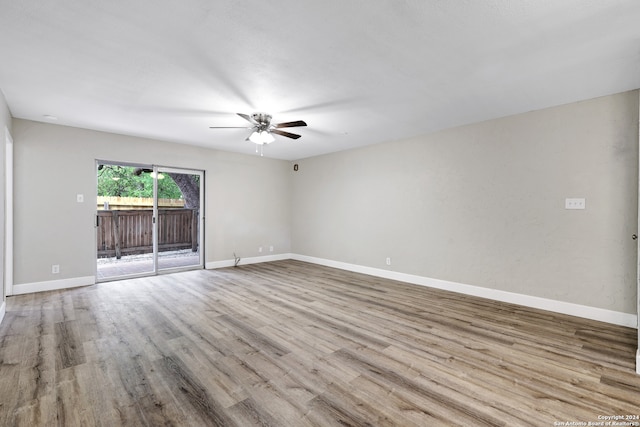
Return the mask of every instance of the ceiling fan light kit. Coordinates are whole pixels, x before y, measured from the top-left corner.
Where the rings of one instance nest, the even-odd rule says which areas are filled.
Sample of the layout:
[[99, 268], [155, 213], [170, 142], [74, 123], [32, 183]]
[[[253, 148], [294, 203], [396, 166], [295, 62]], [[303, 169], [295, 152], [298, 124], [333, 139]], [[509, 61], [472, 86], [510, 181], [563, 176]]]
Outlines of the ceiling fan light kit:
[[269, 132], [265, 131], [259, 131], [255, 130], [248, 138], [250, 141], [260, 145], [267, 144], [271, 143], [271, 142], [275, 141], [275, 138]]
[[261, 146], [269, 144], [275, 140], [274, 134], [293, 139], [297, 139], [301, 137], [300, 135], [280, 130], [282, 128], [307, 126], [306, 122], [301, 120], [274, 124], [271, 123], [272, 115], [265, 113], [254, 113], [250, 115], [240, 113], [236, 113], [237, 115], [250, 122], [254, 126], [248, 127], [209, 127], [213, 129], [232, 128], [250, 129], [253, 131], [246, 140]]

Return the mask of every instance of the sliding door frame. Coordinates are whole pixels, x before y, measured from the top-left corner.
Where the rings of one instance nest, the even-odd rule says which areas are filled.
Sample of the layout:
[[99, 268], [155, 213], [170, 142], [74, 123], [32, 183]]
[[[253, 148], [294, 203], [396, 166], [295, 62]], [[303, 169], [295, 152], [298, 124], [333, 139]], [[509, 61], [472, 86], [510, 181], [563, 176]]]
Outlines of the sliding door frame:
[[[97, 213], [94, 223], [95, 230], [94, 237], [94, 245], [95, 250], [94, 263], [96, 282], [103, 282], [155, 275], [157, 270], [157, 259], [154, 255], [152, 269], [144, 272], [116, 276], [100, 279], [98, 276], [98, 250], [97, 246], [98, 236], [98, 217]], [[151, 169], [155, 170], [155, 166], [150, 164], [127, 162], [97, 159], [95, 160], [95, 169], [97, 173], [99, 164], [107, 165]], [[155, 225], [157, 212], [155, 208], [156, 201], [154, 204], [154, 209], [152, 215], [152, 238], [155, 243], [155, 236], [156, 232]], [[156, 199], [157, 183], [157, 179], [154, 179], [154, 200]], [[95, 188], [98, 189], [98, 177], [96, 172], [96, 177]], [[156, 247], [154, 243], [153, 249], [155, 254]]]
[[156, 245], [154, 252], [156, 274], [160, 274], [185, 270], [204, 269], [204, 254], [205, 250], [204, 246], [205, 210], [205, 202], [204, 198], [205, 192], [205, 170], [192, 169], [161, 166], [154, 166], [154, 171], [156, 175], [160, 173], [172, 173], [194, 175], [199, 175], [199, 205], [197, 222], [198, 230], [198, 246], [199, 264], [181, 267], [167, 268], [160, 268], [158, 261], [158, 234], [157, 230], [158, 224], [158, 204], [157, 189], [158, 179], [154, 180], [155, 189], [154, 190], [154, 218], [156, 218], [153, 225], [157, 228], [154, 233], [154, 245]]
[[[200, 269], [204, 269], [205, 251], [204, 239], [205, 217], [205, 202], [204, 198], [205, 174], [204, 170], [171, 167], [147, 164], [96, 159], [95, 164], [96, 172], [99, 164], [129, 167], [143, 168], [153, 171], [153, 199], [152, 222], [152, 256], [153, 264], [151, 270], [142, 272], [106, 278], [98, 279], [97, 252], [98, 251], [97, 244], [98, 219], [96, 214], [94, 240], [94, 247], [96, 251], [95, 262], [94, 266], [96, 281], [101, 282], [139, 277], [143, 277], [189, 270]], [[162, 173], [173, 173], [195, 175], [199, 176], [199, 206], [197, 222], [198, 230], [198, 264], [179, 267], [167, 268], [161, 268], [158, 261], [159, 247], [159, 239], [158, 188], [158, 175]], [[96, 189], [98, 178], [96, 173]]]

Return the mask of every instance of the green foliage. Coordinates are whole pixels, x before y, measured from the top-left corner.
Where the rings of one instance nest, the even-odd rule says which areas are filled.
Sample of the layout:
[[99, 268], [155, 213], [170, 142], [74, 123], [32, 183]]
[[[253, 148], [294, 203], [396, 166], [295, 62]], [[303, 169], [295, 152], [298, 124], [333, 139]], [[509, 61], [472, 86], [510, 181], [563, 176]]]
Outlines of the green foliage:
[[[113, 165], [104, 165], [103, 169], [98, 170], [98, 196], [134, 197], [153, 198], [153, 178], [149, 172], [142, 172], [138, 177], [133, 173], [136, 168]], [[165, 199], [182, 199], [182, 193], [170, 176], [161, 174], [163, 178], [158, 180], [158, 198]]]

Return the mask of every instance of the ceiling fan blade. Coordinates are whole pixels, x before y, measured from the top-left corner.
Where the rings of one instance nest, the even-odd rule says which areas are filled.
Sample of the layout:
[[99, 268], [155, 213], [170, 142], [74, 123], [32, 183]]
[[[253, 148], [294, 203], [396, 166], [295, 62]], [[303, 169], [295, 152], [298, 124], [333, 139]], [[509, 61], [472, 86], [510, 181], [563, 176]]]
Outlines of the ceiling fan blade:
[[290, 138], [295, 139], [297, 139], [301, 137], [301, 135], [299, 135], [276, 129], [272, 129], [271, 132], [272, 133], [276, 134]]
[[235, 113], [239, 116], [243, 118], [253, 124], [256, 124], [252, 117], [246, 114], [240, 113]]
[[296, 121], [280, 123], [275, 125], [276, 128], [297, 127], [307, 126], [306, 122], [302, 121], [303, 120], [300, 120]]
[[212, 126], [208, 128], [215, 129], [252, 129], [252, 127], [224, 127]]

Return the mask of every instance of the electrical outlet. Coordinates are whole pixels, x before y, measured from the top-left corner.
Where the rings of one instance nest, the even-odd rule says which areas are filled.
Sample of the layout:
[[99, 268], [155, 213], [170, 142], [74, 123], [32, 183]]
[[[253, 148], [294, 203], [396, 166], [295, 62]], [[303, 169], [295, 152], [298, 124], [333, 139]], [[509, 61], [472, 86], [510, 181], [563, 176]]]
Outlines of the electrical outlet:
[[389, 266], [391, 265], [391, 259], [392, 258], [388, 257], [386, 259], [386, 265]]
[[582, 210], [586, 209], [586, 199], [584, 198], [566, 198], [565, 201], [565, 209], [570, 210]]
[[261, 253], [262, 253], [263, 249], [263, 248], [261, 245], [258, 249], [258, 252]]
[[77, 203], [82, 203], [84, 202], [84, 198], [83, 194], [77, 194]]
[[59, 274], [60, 272], [60, 266], [56, 264], [54, 266], [53, 264], [51, 270], [52, 274]]
[[274, 247], [272, 246], [273, 245], [269, 246], [269, 251], [272, 252], [274, 251]]

